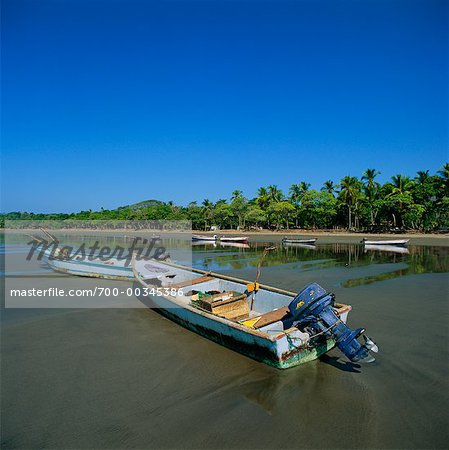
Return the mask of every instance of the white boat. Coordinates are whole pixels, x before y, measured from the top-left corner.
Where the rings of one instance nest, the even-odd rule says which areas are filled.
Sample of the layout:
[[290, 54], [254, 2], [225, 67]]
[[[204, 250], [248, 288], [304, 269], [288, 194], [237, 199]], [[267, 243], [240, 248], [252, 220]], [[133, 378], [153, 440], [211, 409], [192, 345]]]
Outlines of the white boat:
[[[53, 249], [46, 249], [42, 250], [44, 256], [46, 257], [46, 261], [50, 268], [57, 272], [78, 276], [107, 279], [114, 280], [129, 281], [134, 279], [134, 274], [131, 265], [131, 256], [127, 256], [123, 258], [99, 258], [98, 256], [90, 257], [86, 255], [82, 256], [64, 257], [61, 254], [61, 248], [57, 247]], [[150, 270], [152, 266], [155, 271], [159, 270], [158, 266], [150, 265], [155, 259], [141, 259], [149, 264], [147, 270]], [[168, 254], [166, 259], [169, 260]]]
[[[334, 303], [334, 297], [314, 282], [298, 294], [288, 291], [227, 276], [169, 263], [154, 262], [166, 272], [153, 281], [151, 273], [146, 270], [145, 262], [133, 260], [132, 265], [135, 277], [143, 288], [138, 298], [149, 307], [173, 321], [209, 339], [261, 362], [283, 369], [313, 360], [337, 345], [353, 361], [374, 361], [369, 351], [377, 351], [377, 347], [370, 339], [365, 337], [365, 342], [362, 346], [356, 339], [365, 331], [361, 329], [352, 332], [344, 324], [351, 309], [349, 305]], [[302, 315], [308, 321], [313, 313], [317, 321], [314, 325], [300, 325], [294, 320]], [[321, 313], [316, 313], [318, 305]]]
[[317, 240], [317, 238], [302, 239], [288, 238], [283, 238], [282, 241], [282, 243], [293, 244], [307, 244], [314, 245]]
[[62, 259], [49, 257], [47, 260], [48, 265], [55, 271], [72, 275], [99, 278], [118, 280], [129, 280], [134, 278], [131, 266], [124, 260], [120, 260], [113, 258], [107, 261], [103, 261], [97, 258], [91, 260], [85, 259]]
[[217, 235], [210, 236], [206, 235], [192, 235], [192, 241], [216, 241], [217, 239]]
[[242, 243], [246, 243], [248, 241], [248, 237], [239, 237], [225, 236], [221, 236], [220, 241], [223, 242], [234, 242], [238, 243], [238, 242]]
[[409, 241], [409, 239], [405, 239], [399, 240], [401, 239], [383, 240], [371, 240], [364, 238], [361, 242], [366, 245], [385, 245], [402, 246], [406, 246]]
[[409, 254], [409, 252], [408, 248], [402, 246], [390, 245], [373, 245], [365, 244], [365, 251], [370, 251], [387, 252], [403, 254]]
[[[38, 244], [36, 248], [36, 254], [40, 260], [44, 257], [50, 268], [57, 272], [79, 276], [128, 281], [134, 279], [134, 274], [131, 265], [131, 253], [108, 257], [101, 257], [97, 254], [90, 255], [88, 252], [79, 250], [72, 253], [73, 249], [69, 251], [70, 247], [65, 247], [61, 245], [57, 239], [44, 229], [41, 230], [50, 238], [50, 243], [38, 237], [32, 236]], [[152, 235], [152, 240], [160, 239], [160, 236]], [[144, 260], [150, 264], [154, 259], [148, 258]], [[168, 261], [170, 256], [166, 253], [165, 257]], [[142, 258], [147, 255], [142, 252]]]

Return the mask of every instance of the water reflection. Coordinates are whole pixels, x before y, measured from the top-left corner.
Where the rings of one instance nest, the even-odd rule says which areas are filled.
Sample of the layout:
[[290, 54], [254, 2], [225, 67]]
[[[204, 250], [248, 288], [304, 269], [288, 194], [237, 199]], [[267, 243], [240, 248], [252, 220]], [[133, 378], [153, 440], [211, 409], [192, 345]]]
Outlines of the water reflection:
[[[432, 246], [411, 246], [404, 248], [389, 246], [369, 248], [359, 244], [349, 244], [336, 243], [312, 246], [301, 245], [287, 246], [277, 245], [276, 249], [268, 254], [264, 261], [263, 267], [273, 267], [285, 265], [294, 265], [294, 270], [300, 272], [329, 270], [339, 268], [349, 269], [364, 268], [368, 273], [372, 268], [374, 273], [364, 274], [360, 277], [348, 278], [348, 272], [345, 272], [345, 280], [340, 285], [348, 288], [409, 275], [427, 273], [442, 273], [449, 272], [449, 248]], [[263, 242], [250, 243], [250, 248], [234, 251], [221, 248], [214, 253], [203, 249], [200, 253], [193, 249], [193, 259], [195, 267], [211, 270], [223, 271], [230, 270], [237, 270], [257, 267], [260, 255], [264, 248], [273, 243]]]
[[407, 247], [403, 247], [391, 245], [371, 245], [365, 244], [365, 252], [373, 251], [382, 252], [398, 253], [403, 254], [409, 254], [409, 250]]
[[[281, 275], [296, 277], [300, 274], [316, 275], [317, 280], [331, 273], [340, 286], [348, 288], [416, 274], [449, 272], [449, 247], [431, 246], [416, 246], [400, 247], [338, 243], [311, 245], [304, 244], [284, 245], [280, 243], [266, 242], [233, 243], [197, 242], [192, 245], [189, 234], [162, 234], [160, 244], [164, 246], [175, 260], [202, 269], [216, 271], [232, 271], [248, 269], [256, 270], [261, 254], [265, 247], [274, 245], [275, 249], [267, 254], [262, 267], [269, 268], [284, 268]], [[56, 236], [66, 245], [78, 246], [82, 243], [88, 246], [99, 240], [100, 245], [129, 247], [137, 235], [133, 235], [71, 234], [62, 233]], [[31, 237], [19, 234], [9, 234], [5, 240], [7, 245], [9, 254], [28, 251], [27, 243]], [[139, 238], [150, 238], [144, 233], [138, 233]], [[5, 248], [2, 244], [0, 251], [5, 252]]]
[[244, 248], [246, 249], [251, 247], [246, 243], [228, 242], [214, 241], [192, 241], [192, 247], [196, 247], [201, 248], [205, 250], [212, 247], [215, 248], [220, 247], [225, 247]]

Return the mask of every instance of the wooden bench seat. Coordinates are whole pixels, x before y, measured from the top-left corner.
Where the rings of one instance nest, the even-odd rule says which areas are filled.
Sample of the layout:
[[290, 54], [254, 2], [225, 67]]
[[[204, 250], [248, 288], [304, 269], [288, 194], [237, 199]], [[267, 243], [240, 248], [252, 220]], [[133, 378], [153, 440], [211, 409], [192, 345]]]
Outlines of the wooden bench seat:
[[287, 306], [269, 312], [259, 316], [259, 319], [253, 324], [253, 328], [258, 329], [283, 319], [285, 317], [289, 314], [289, 310]]

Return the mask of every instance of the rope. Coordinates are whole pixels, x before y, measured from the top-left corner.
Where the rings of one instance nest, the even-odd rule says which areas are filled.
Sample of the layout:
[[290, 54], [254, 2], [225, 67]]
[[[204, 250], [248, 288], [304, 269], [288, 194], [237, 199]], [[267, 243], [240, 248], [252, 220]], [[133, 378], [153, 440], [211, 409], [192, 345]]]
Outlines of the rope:
[[[321, 335], [327, 332], [341, 322], [343, 321], [340, 317], [335, 323], [326, 329], [322, 331], [311, 336], [310, 337], [309, 342], [316, 337]], [[288, 334], [286, 334], [286, 337], [289, 343], [290, 344], [296, 348], [299, 348], [291, 341], [296, 340], [300, 340], [302, 344], [303, 343], [304, 343], [303, 339], [299, 337], [291, 336]], [[280, 332], [285, 332], [285, 330], [281, 330], [273, 329], [269, 331]]]
[[314, 338], [321, 335], [325, 333], [335, 326], [341, 322], [342, 322], [341, 318], [340, 317], [335, 323], [326, 329], [318, 333], [317, 333], [310, 337], [313, 338]]

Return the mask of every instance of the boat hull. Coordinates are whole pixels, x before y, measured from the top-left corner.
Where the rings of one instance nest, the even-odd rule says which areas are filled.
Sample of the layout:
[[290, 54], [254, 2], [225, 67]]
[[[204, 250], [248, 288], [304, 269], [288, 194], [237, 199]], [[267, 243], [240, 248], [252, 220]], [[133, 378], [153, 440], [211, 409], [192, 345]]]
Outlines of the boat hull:
[[245, 243], [249, 240], [248, 239], [247, 237], [221, 237], [220, 240], [221, 242], [232, 243]]
[[[231, 327], [228, 322], [199, 310], [188, 307], [180, 308], [168, 297], [148, 295], [138, 297], [145, 305], [172, 321], [212, 341], [246, 356], [279, 369], [287, 369], [314, 360], [335, 347], [335, 342], [332, 338], [321, 336], [321, 340], [313, 344], [298, 344], [284, 333], [268, 337], [263, 333], [254, 330], [250, 330], [239, 323]], [[342, 320], [346, 322], [347, 312], [342, 316]]]
[[55, 258], [48, 258], [47, 262], [52, 269], [58, 272], [78, 276], [125, 281], [129, 281], [135, 279], [131, 266], [119, 265], [113, 265], [90, 262], [91, 261], [62, 260]]
[[316, 239], [283, 239], [282, 241], [283, 243], [294, 244], [308, 244], [313, 245], [318, 240]]
[[214, 242], [218, 239], [217, 238], [216, 236], [209, 236], [193, 235], [192, 237], [192, 241], [210, 241]]
[[406, 240], [381, 240], [377, 241], [365, 240], [362, 242], [366, 245], [378, 245], [387, 246], [385, 245], [394, 246], [406, 246], [409, 241], [408, 239]]

